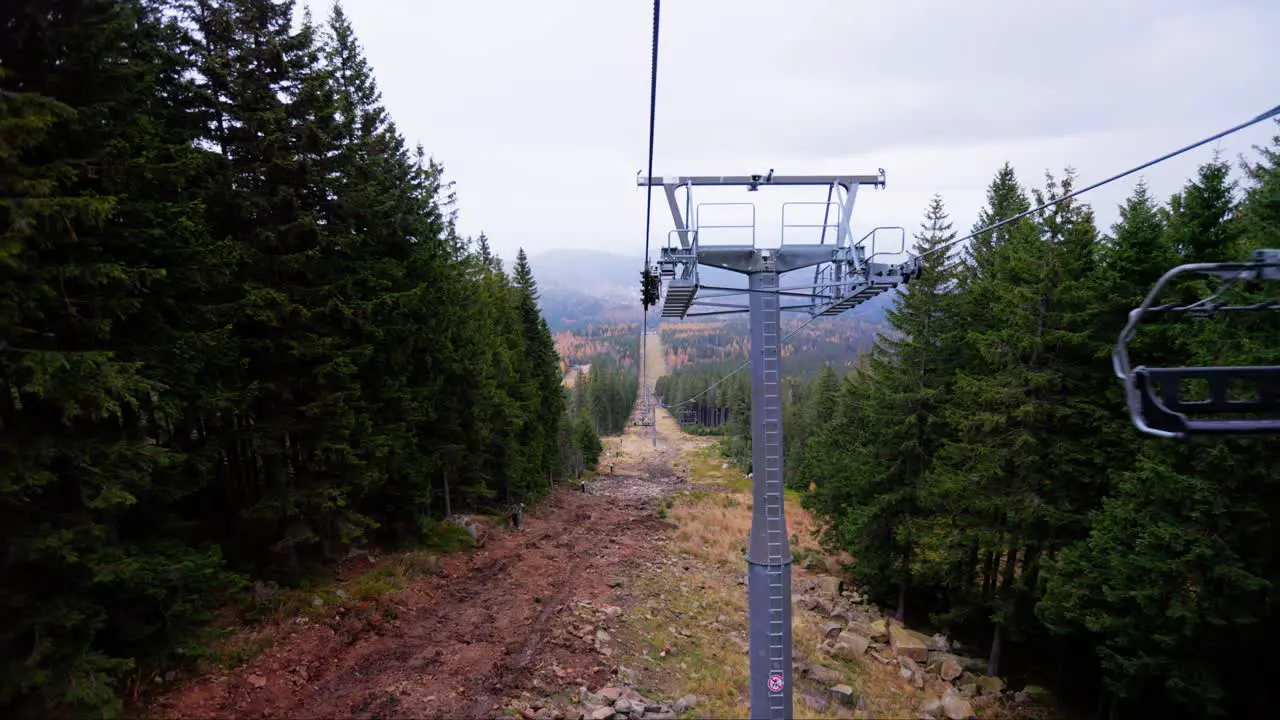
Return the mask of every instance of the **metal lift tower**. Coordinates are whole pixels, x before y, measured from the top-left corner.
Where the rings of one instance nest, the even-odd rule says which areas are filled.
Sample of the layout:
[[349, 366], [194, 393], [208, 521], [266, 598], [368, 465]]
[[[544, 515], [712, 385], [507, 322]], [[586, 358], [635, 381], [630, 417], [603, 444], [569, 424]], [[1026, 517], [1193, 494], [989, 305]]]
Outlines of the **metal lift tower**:
[[[678, 318], [739, 313], [749, 313], [752, 392], [753, 488], [754, 506], [747, 556], [750, 660], [750, 710], [752, 718], [791, 718], [792, 711], [791, 553], [784, 514], [781, 372], [779, 354], [782, 312], [801, 312], [813, 317], [839, 314], [918, 275], [919, 259], [896, 263], [875, 262], [874, 238], [879, 230], [898, 230], [905, 250], [905, 228], [877, 228], [856, 242], [851, 239], [850, 216], [860, 186], [885, 187], [884, 170], [875, 175], [775, 176], [772, 170], [766, 175], [670, 177], [637, 177], [639, 187], [663, 186], [675, 225], [658, 261], [660, 275], [668, 280], [661, 316]], [[791, 202], [782, 204], [781, 234], [777, 248], [757, 248], [754, 203], [702, 203], [694, 207], [691, 194], [695, 186], [740, 186], [754, 192], [763, 186], [809, 186], [829, 189], [827, 202]], [[747, 275], [747, 288], [701, 285], [698, 267], [709, 266]], [[735, 206], [750, 210], [750, 222], [731, 224], [699, 223], [704, 207]], [[824, 206], [822, 224], [787, 223], [789, 206]], [[780, 287], [781, 274], [814, 267], [813, 281], [796, 286]], [[818, 236], [818, 243], [786, 244], [787, 229], [802, 229]], [[710, 235], [726, 230], [738, 234], [737, 244], [711, 244]], [[725, 297], [748, 295], [747, 304], [724, 302]], [[676, 193], [685, 191], [685, 207], [682, 213]], [[827, 229], [834, 230], [834, 242], [827, 243]]]

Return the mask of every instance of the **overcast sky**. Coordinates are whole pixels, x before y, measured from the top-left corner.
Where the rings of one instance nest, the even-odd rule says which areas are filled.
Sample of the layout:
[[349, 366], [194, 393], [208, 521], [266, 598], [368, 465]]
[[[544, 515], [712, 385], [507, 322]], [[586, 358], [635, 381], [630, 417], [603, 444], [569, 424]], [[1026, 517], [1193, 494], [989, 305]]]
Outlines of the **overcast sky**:
[[[860, 193], [854, 212], [855, 231], [882, 225], [916, 227], [931, 194], [942, 193], [958, 230], [970, 229], [995, 170], [1008, 159], [1025, 184], [1042, 185], [1044, 171], [1075, 167], [1081, 186], [1248, 119], [1280, 103], [1280, 0], [969, 0], [958, 2], [911, 0], [669, 0], [662, 5], [654, 174], [869, 173], [885, 168], [888, 188]], [[650, 0], [344, 0], [393, 117], [410, 143], [421, 142], [456, 183], [463, 233], [485, 232], [506, 259], [521, 245], [533, 254], [556, 248], [592, 248], [634, 255], [643, 253], [644, 195], [634, 176], [646, 166], [652, 9]], [[774, 189], [748, 195], [741, 188], [700, 191], [694, 201], [757, 201], [760, 245], [777, 246], [778, 206], [784, 200], [825, 200], [825, 191]], [[1162, 199], [1176, 190], [1212, 152], [1204, 148], [1145, 172], [1145, 178]], [[1110, 226], [1133, 178], [1086, 195], [1104, 228]], [[1268, 122], [1227, 138], [1218, 145], [1232, 160], [1277, 132]], [[665, 242], [672, 218], [655, 189], [653, 247]], [[330, 0], [309, 0], [320, 16]]]

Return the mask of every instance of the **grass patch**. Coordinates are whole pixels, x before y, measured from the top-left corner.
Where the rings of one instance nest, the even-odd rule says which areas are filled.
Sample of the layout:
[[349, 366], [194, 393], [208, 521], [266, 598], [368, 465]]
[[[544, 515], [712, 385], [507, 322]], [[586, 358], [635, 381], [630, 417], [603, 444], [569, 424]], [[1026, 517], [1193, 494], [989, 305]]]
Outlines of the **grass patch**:
[[[667, 515], [678, 528], [666, 552], [675, 565], [659, 565], [660, 570], [645, 570], [628, 584], [637, 592], [637, 602], [619, 627], [620, 662], [639, 671], [640, 691], [650, 697], [673, 699], [692, 692], [700, 698], [692, 717], [746, 717], [749, 713], [748, 624], [746, 586], [739, 584], [746, 571], [745, 552], [751, 525], [751, 482], [731, 468], [725, 470], [713, 447], [688, 451], [682, 459], [693, 482], [718, 487], [683, 491]], [[835, 669], [866, 704], [865, 717], [915, 717], [919, 705], [931, 697], [917, 691], [897, 675], [897, 665], [883, 665], [870, 657], [850, 663], [826, 656], [819, 650], [827, 618], [793, 607], [793, 657]], [[799, 504], [801, 493], [789, 490], [785, 498], [788, 529], [795, 559], [793, 582], [802, 576], [801, 563], [811, 558], [823, 566], [838, 567], [838, 562], [827, 556], [814, 540], [815, 521]], [[804, 699], [805, 694], [826, 696], [826, 689], [810, 685], [807, 679], [794, 688], [795, 716], [810, 718], [850, 717], [850, 711], [830, 705], [823, 713], [814, 712]]]
[[671, 588], [669, 577], [654, 575], [634, 579], [633, 585], [645, 599], [628, 613], [618, 633], [626, 664], [641, 670], [642, 679], [640, 691], [650, 697], [676, 698], [692, 692], [699, 697], [699, 707], [694, 716], [725, 717], [744, 717], [749, 713], [746, 698], [748, 664], [745, 649], [746, 625], [746, 597], [734, 593], [732, 583], [718, 582], [701, 572], [683, 573], [684, 581]]
[[312, 621], [324, 621], [333, 617], [339, 608], [350, 610], [357, 607], [391, 618], [394, 612], [381, 601], [418, 578], [437, 573], [441, 566], [441, 554], [471, 549], [474, 545], [464, 528], [432, 520], [424, 520], [418, 540], [403, 549], [375, 558], [371, 555], [368, 560], [373, 566], [344, 578], [337, 577], [331, 568], [316, 571], [303, 577], [295, 586], [281, 588], [274, 583], [259, 583], [237, 608], [229, 608], [227, 617], [215, 627], [209, 627], [192, 653], [219, 667], [235, 667], [248, 662], [273, 643], [266, 629], [254, 627], [262, 622], [280, 622], [299, 617]]
[[451, 523], [442, 523], [433, 519], [428, 519], [422, 522], [422, 540], [415, 545], [415, 549], [430, 551], [439, 554], [451, 553], [471, 548], [472, 542], [465, 529]]
[[273, 645], [274, 639], [271, 635], [249, 628], [210, 628], [200, 644], [206, 649], [202, 654], [202, 660], [219, 669], [230, 670], [243, 666]]

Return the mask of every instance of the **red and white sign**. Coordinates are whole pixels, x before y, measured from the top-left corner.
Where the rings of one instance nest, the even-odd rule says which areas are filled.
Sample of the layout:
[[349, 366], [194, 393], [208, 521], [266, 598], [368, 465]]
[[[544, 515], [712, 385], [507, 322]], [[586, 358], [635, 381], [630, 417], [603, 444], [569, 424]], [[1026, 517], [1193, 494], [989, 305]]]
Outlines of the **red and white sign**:
[[772, 692], [781, 692], [784, 686], [783, 676], [778, 673], [774, 673], [769, 677], [768, 684], [769, 690]]

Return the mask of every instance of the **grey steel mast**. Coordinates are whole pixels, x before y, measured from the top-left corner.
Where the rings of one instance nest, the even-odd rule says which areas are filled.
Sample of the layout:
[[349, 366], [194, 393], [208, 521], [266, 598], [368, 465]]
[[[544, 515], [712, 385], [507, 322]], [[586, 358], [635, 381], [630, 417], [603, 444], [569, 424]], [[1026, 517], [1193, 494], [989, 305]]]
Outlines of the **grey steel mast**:
[[[660, 276], [668, 279], [661, 316], [678, 318], [739, 313], [749, 314], [752, 430], [753, 515], [747, 555], [751, 718], [790, 718], [792, 713], [791, 550], [785, 524], [780, 347], [782, 340], [781, 312], [804, 312], [813, 317], [839, 314], [914, 277], [919, 271], [919, 262], [877, 263], [874, 241], [877, 230], [900, 230], [905, 247], [904, 228], [877, 228], [856, 242], [851, 240], [849, 220], [859, 186], [885, 187], [884, 170], [875, 175], [775, 176], [771, 170], [768, 175], [721, 176], [637, 177], [638, 186], [663, 186], [675, 226], [658, 262]], [[826, 203], [784, 203], [778, 248], [756, 248], [755, 212], [752, 203], [691, 203], [694, 186], [744, 186], [751, 192], [763, 186], [826, 186], [832, 191]], [[703, 205], [734, 205], [751, 207], [751, 223], [727, 224], [698, 223]], [[700, 285], [698, 271], [701, 264], [747, 275], [746, 288]], [[799, 205], [826, 205], [821, 225], [787, 223], [786, 208]], [[750, 234], [750, 243], [707, 245], [702, 235], [727, 230]], [[782, 274], [814, 266], [814, 282], [794, 287], [781, 287]], [[819, 244], [785, 244], [787, 228], [820, 231]], [[748, 304], [723, 302], [723, 298], [747, 294]], [[685, 208], [682, 213], [676, 191], [685, 189]], [[825, 244], [828, 227], [836, 230], [834, 243]], [[836, 209], [836, 221], [829, 222], [831, 209]], [[702, 312], [689, 312], [696, 307], [712, 308]], [[868, 239], [872, 242], [871, 254], [866, 253]]]

